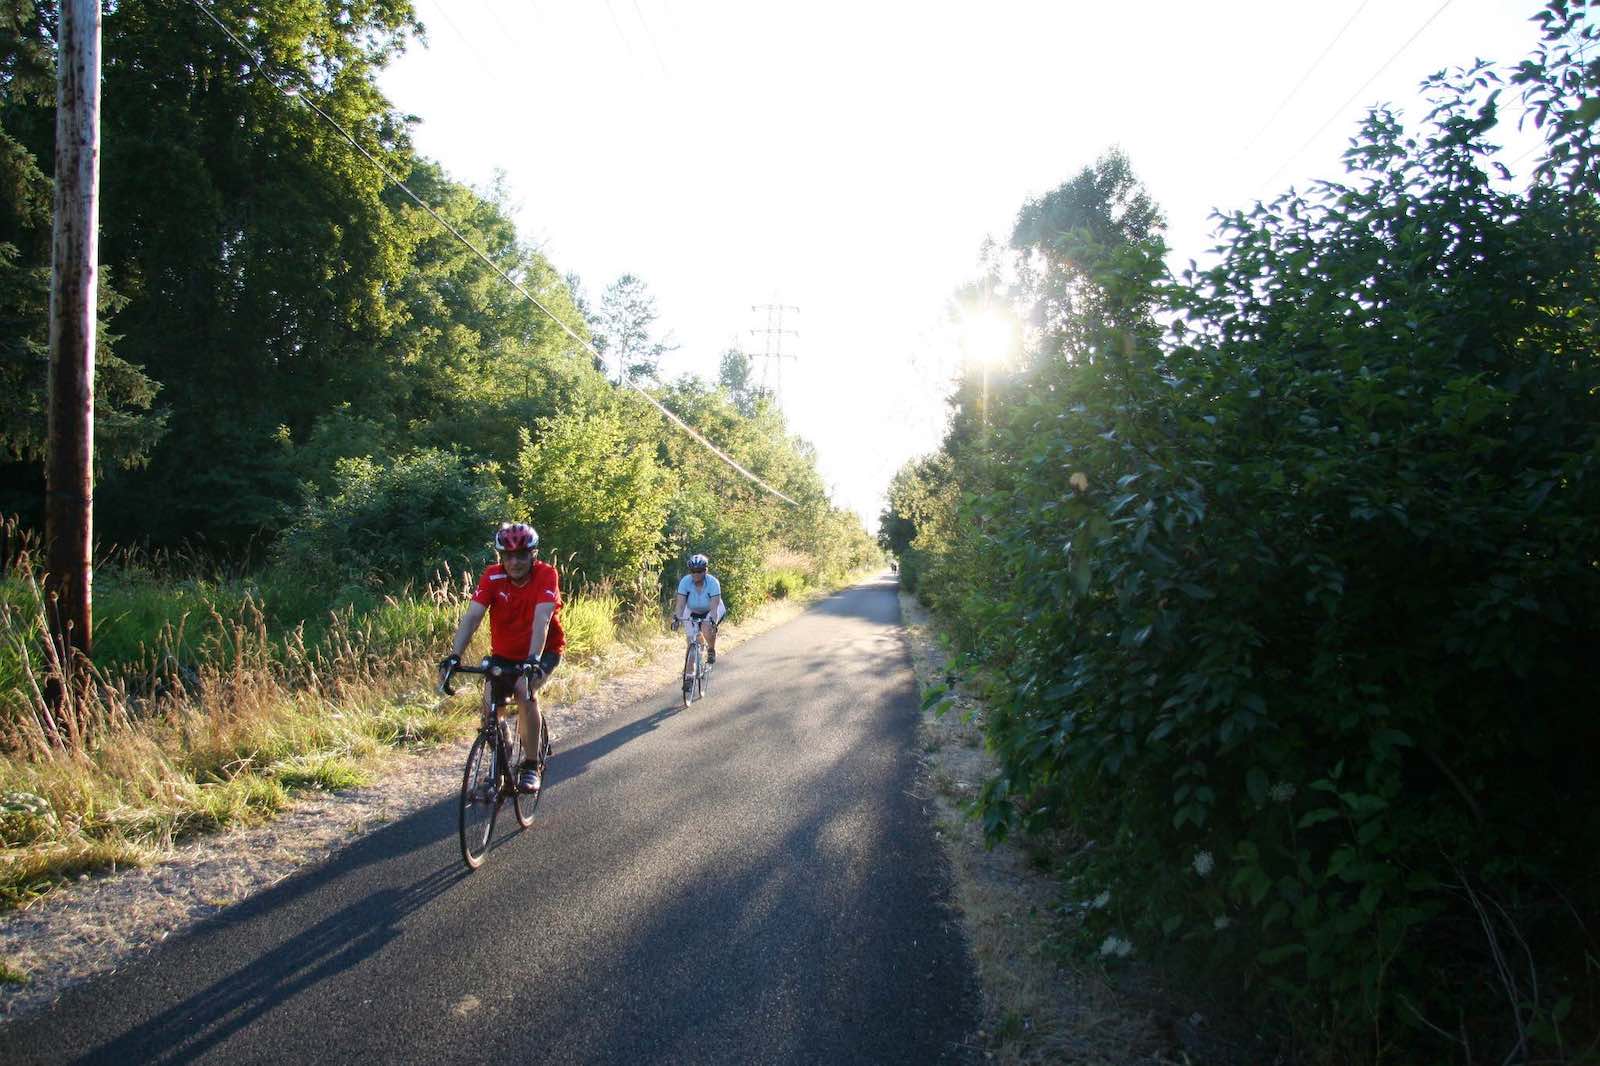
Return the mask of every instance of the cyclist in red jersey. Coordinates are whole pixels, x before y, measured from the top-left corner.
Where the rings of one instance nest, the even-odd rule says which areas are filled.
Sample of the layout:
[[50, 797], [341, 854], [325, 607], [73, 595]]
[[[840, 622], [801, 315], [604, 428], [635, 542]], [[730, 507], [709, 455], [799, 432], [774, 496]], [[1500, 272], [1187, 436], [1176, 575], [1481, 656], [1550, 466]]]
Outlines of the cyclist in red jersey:
[[558, 571], [554, 566], [537, 559], [538, 534], [530, 525], [519, 523], [503, 523], [494, 535], [499, 561], [486, 568], [455, 633], [450, 656], [441, 663], [441, 672], [455, 668], [486, 612], [490, 617], [491, 657], [508, 665], [527, 664], [527, 670], [516, 680], [514, 691], [521, 712], [519, 725], [525, 758], [518, 777], [519, 791], [536, 792], [541, 786], [536, 745], [542, 717], [537, 694], [559, 664], [565, 638], [559, 618], [561, 602]]

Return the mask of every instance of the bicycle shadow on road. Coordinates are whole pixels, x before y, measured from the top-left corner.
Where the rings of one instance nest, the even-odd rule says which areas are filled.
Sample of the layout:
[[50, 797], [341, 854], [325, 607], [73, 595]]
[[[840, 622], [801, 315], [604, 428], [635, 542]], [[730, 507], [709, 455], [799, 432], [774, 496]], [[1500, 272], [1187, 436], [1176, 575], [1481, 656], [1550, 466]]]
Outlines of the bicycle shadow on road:
[[547, 774], [550, 780], [545, 791], [563, 781], [574, 779], [584, 773], [590, 765], [627, 744], [656, 730], [684, 709], [675, 704], [656, 711], [643, 718], [636, 720], [573, 748], [557, 748], [549, 760]]
[[[124, 1062], [131, 1057], [161, 1061], [192, 1058], [303, 988], [364, 959], [393, 937], [399, 920], [469, 875], [456, 861], [409, 885], [372, 891], [375, 870], [396, 859], [431, 848], [456, 833], [454, 794], [413, 812], [341, 848], [323, 862], [309, 864], [277, 884], [200, 921], [186, 931], [128, 961], [117, 970], [67, 990], [52, 1011], [0, 1025], [0, 1062], [21, 1051], [20, 1060], [78, 1058]], [[297, 914], [317, 913], [321, 891], [338, 892], [344, 886], [362, 900], [279, 944], [279, 921], [295, 924]], [[251, 960], [231, 975], [195, 993], [205, 961], [226, 953], [238, 958], [240, 944], [253, 942]], [[151, 989], [164, 986], [185, 999], [181, 1005], [130, 1026]], [[63, 1045], [59, 1017], [91, 1018]], [[144, 1047], [143, 1055], [129, 1056], [130, 1047]]]
[[349, 905], [152, 1018], [100, 1044], [83, 1057], [84, 1062], [124, 1063], [130, 1059], [159, 1063], [188, 1061], [198, 1058], [298, 994], [371, 957], [401, 934], [401, 922], [468, 876], [460, 867], [441, 868], [403, 889], [383, 888]]

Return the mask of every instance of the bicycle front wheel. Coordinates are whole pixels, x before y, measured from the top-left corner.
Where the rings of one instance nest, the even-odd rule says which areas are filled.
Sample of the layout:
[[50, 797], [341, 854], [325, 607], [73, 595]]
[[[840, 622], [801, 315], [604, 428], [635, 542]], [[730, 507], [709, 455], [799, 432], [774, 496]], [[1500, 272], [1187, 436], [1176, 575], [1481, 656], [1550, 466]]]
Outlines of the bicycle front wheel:
[[[513, 806], [518, 823], [524, 830], [533, 824], [535, 811], [542, 791], [542, 786], [539, 792], [524, 793], [517, 789], [513, 794]], [[514, 753], [513, 772], [519, 772], [520, 764], [523, 757], [523, 749], [520, 738], [520, 729], [514, 729], [513, 751]], [[548, 724], [541, 718], [540, 750], [543, 751], [547, 744]], [[542, 775], [544, 759], [539, 760]]]
[[495, 765], [496, 746], [492, 737], [480, 732], [470, 749], [464, 772], [459, 811], [460, 841], [464, 860], [469, 869], [477, 869], [482, 863], [487, 852], [496, 815], [503, 799]]
[[689, 707], [694, 701], [697, 695], [697, 682], [700, 666], [697, 646], [691, 646], [686, 655], [684, 672], [682, 704], [684, 708]]

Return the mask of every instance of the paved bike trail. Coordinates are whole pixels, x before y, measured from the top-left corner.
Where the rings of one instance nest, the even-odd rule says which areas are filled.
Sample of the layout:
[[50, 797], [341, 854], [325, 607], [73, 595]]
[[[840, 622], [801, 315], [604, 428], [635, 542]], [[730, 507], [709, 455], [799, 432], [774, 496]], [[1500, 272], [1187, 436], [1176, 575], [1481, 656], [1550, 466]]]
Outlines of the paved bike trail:
[[442, 782], [438, 800], [104, 977], [71, 990], [48, 1012], [0, 1028], [0, 1062], [254, 1062], [929, 1063], [964, 1061], [962, 1041], [976, 1026], [977, 994], [963, 943], [946, 906], [949, 887], [927, 814], [914, 796], [916, 700], [893, 583], [876, 580], [831, 596], [792, 621], [739, 647], [716, 665], [707, 699], [683, 711], [671, 677], [656, 696], [557, 742], [536, 824], [520, 834], [505, 810], [485, 867], [469, 875], [458, 856], [454, 782]]

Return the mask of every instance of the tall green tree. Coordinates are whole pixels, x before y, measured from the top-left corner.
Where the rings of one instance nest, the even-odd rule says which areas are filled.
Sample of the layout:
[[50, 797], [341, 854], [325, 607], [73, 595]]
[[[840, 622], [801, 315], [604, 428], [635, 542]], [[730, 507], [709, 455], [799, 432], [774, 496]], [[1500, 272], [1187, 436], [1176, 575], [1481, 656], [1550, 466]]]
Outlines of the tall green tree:
[[[49, 288], [51, 283], [52, 183], [47, 168], [53, 159], [53, 105], [56, 82], [52, 38], [56, 6], [10, 0], [0, 6], [0, 211], [0, 462], [10, 473], [5, 482], [20, 489], [0, 497], [0, 509], [34, 517], [42, 497], [42, 459], [46, 448]], [[117, 353], [116, 338], [105, 325], [112, 314], [126, 303], [109, 271], [102, 271], [99, 284], [100, 326], [97, 340], [95, 433], [97, 466], [104, 470], [144, 464], [165, 429], [165, 414], [153, 406], [160, 385]]]
[[[396, 309], [389, 297], [407, 264], [377, 172], [299, 100], [284, 98], [247, 55], [193, 8], [150, 0], [127, 0], [106, 12], [101, 252], [128, 301], [115, 318], [122, 354], [163, 384], [172, 424], [145, 471], [110, 479], [102, 491], [101, 526], [110, 537], [145, 535], [166, 542], [196, 535], [226, 542], [245, 539], [279, 520], [284, 502], [297, 495], [293, 478], [276, 458], [280, 426], [298, 439], [328, 410], [383, 388]], [[374, 77], [416, 28], [410, 5], [400, 0], [224, 2], [210, 6], [266, 63], [400, 173], [409, 170], [405, 126], [376, 91]]]
[[605, 361], [622, 378], [632, 379], [641, 384], [658, 383], [660, 358], [675, 347], [657, 334], [656, 326], [659, 316], [653, 296], [642, 279], [630, 273], [622, 275], [606, 288], [591, 323], [594, 345]]

